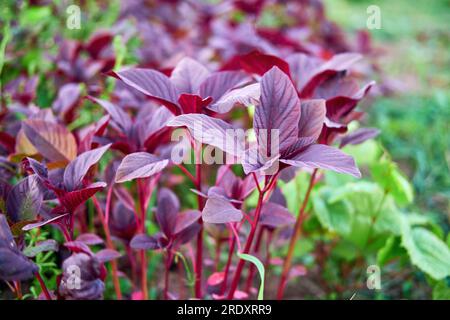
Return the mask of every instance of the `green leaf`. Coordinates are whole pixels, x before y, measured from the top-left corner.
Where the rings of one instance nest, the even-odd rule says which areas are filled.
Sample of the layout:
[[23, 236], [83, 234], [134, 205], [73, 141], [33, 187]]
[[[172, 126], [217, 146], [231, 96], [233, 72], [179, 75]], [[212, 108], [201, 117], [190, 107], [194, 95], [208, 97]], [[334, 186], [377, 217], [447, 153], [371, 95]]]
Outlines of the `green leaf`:
[[372, 140], [368, 140], [363, 143], [358, 145], [348, 145], [343, 148], [344, 152], [354, 157], [355, 161], [358, 166], [365, 165], [369, 165], [376, 162], [380, 157], [382, 151], [379, 145], [376, 141]]
[[383, 233], [387, 232], [396, 235], [400, 235], [401, 233], [402, 214], [397, 207], [392, 197], [390, 196], [386, 196], [380, 208], [375, 221], [374, 227], [374, 231], [378, 233]]
[[380, 207], [383, 201], [384, 195], [383, 191], [377, 184], [368, 182], [358, 182], [356, 183], [349, 183], [338, 189], [332, 195], [329, 200], [330, 203], [345, 200], [351, 205], [355, 215], [362, 215], [370, 217], [375, 217], [379, 213]]
[[263, 300], [264, 288], [265, 274], [265, 270], [264, 266], [260, 260], [254, 256], [248, 254], [237, 252], [238, 256], [242, 259], [250, 262], [254, 264], [256, 267], [259, 273], [261, 279], [261, 283], [258, 294], [258, 300]]
[[310, 176], [308, 173], [300, 171], [302, 172], [298, 172], [294, 179], [286, 183], [280, 180], [278, 181], [279, 186], [286, 198], [287, 203], [287, 207], [290, 212], [298, 213], [303, 200], [309, 183]]
[[403, 255], [407, 253], [406, 252], [405, 250], [401, 245], [401, 238], [396, 236], [392, 236], [390, 237], [389, 237], [384, 246], [378, 251], [377, 256], [377, 264], [381, 267], [383, 266], [391, 260], [395, 258]]
[[341, 235], [346, 235], [350, 233], [351, 229], [350, 229], [352, 221], [352, 214], [351, 209], [347, 202], [343, 201], [336, 202], [332, 203], [327, 203], [327, 199], [330, 195], [330, 190], [327, 188], [322, 188], [319, 193], [313, 195], [312, 200], [313, 208], [314, 213], [317, 217], [322, 226], [331, 231], [336, 232]]
[[450, 251], [448, 245], [440, 239], [434, 234], [425, 228], [419, 227], [412, 228], [405, 220], [402, 224], [402, 244], [407, 251], [413, 264], [433, 278], [437, 280], [441, 280], [450, 275]]
[[38, 243], [34, 246], [32, 247], [28, 247], [22, 252], [28, 257], [34, 257], [38, 255], [40, 253], [50, 251], [57, 251], [59, 246], [58, 247], [58, 243], [54, 240], [50, 239]]
[[31, 26], [47, 21], [51, 14], [51, 8], [47, 6], [43, 6], [39, 7], [31, 7], [27, 8], [21, 12], [20, 17], [20, 24], [24, 26]]
[[371, 165], [371, 172], [374, 179], [382, 188], [394, 197], [397, 203], [401, 205], [405, 205], [410, 204], [413, 200], [413, 190], [411, 185], [406, 178], [402, 175], [398, 169], [396, 164], [389, 160], [385, 159], [381, 161]]
[[450, 300], [450, 287], [446, 280], [445, 282], [445, 280], [438, 282], [433, 289], [432, 296], [433, 300]]

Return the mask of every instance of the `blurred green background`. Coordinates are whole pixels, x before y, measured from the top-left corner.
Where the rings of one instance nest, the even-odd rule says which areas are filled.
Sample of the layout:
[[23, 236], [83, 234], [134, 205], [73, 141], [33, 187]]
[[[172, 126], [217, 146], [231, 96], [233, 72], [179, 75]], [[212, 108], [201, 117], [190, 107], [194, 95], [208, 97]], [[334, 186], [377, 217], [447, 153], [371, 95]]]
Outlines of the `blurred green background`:
[[367, 120], [369, 124], [382, 130], [380, 138], [383, 144], [403, 171], [411, 178], [416, 192], [415, 209], [434, 216], [448, 231], [450, 215], [450, 177], [449, 172], [450, 150], [450, 25], [450, 0], [418, 0], [414, 1], [402, 0], [393, 1], [383, 0], [324, 0], [326, 12], [330, 19], [336, 22], [350, 34], [355, 34], [356, 30], [366, 29], [367, 9], [371, 4], [379, 6], [381, 14], [381, 29], [370, 30], [376, 49], [381, 51], [378, 63], [396, 91], [392, 96], [375, 99], [369, 108]]

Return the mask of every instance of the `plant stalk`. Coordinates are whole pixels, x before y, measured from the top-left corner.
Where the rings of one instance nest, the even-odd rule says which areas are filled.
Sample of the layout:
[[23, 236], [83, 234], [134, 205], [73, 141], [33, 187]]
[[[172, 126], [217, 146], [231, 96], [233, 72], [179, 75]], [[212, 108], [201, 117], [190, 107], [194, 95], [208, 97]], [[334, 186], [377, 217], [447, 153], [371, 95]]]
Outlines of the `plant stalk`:
[[51, 296], [44, 281], [39, 272], [37, 272], [36, 275], [36, 277], [41, 287], [42, 291], [44, 294], [47, 300], [52, 300]]
[[[259, 194], [258, 199], [257, 206], [255, 210], [255, 215], [248, 238], [247, 239], [245, 247], [242, 253], [248, 254], [250, 250], [256, 231], [258, 222], [262, 207], [265, 190], [262, 190], [258, 187]], [[234, 294], [238, 286], [242, 271], [246, 261], [242, 259], [240, 259], [233, 279], [231, 285], [227, 298], [231, 300], [234, 296]]]
[[[107, 211], [105, 215], [96, 197], [93, 195], [93, 201], [100, 218], [104, 231], [106, 240], [106, 244], [109, 249], [116, 250], [112, 240], [108, 224], [107, 223], [105, 217], [109, 215], [108, 211], [110, 207], [107, 203], [106, 208]], [[110, 262], [111, 266], [111, 274], [112, 272], [113, 283], [117, 299], [120, 300], [122, 299], [122, 296], [118, 274], [117, 260], [113, 260]], [[111, 199], [109, 197], [109, 202]]]
[[309, 197], [312, 189], [314, 185], [315, 177], [317, 173], [317, 168], [312, 173], [307, 191], [298, 215], [296, 221], [294, 228], [294, 233], [291, 238], [290, 241], [288, 252], [283, 264], [283, 268], [278, 289], [277, 294], [277, 300], [281, 300], [283, 297], [286, 284], [287, 280], [291, 267], [292, 259], [295, 245], [300, 235], [301, 231], [301, 227], [303, 223], [304, 219], [305, 210], [308, 203]]

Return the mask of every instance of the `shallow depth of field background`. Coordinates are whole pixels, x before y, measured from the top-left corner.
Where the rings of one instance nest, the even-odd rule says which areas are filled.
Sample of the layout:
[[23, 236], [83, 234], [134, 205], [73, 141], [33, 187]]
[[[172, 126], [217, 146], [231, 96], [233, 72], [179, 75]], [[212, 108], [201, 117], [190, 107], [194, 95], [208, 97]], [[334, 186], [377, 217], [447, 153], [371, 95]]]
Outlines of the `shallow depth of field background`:
[[[429, 216], [439, 228], [436, 233], [448, 234], [450, 225], [450, 78], [450, 0], [395, 0], [324, 0], [327, 16], [343, 28], [349, 38], [355, 37], [357, 30], [366, 29], [367, 7], [374, 4], [381, 8], [382, 29], [370, 31], [377, 56], [376, 60], [380, 68], [380, 72], [392, 91], [387, 95], [377, 97], [361, 104], [368, 103], [367, 107], [368, 115], [363, 122], [367, 126], [379, 128], [382, 132], [378, 139], [414, 187], [414, 201], [406, 210]], [[42, 16], [22, 16], [17, 18], [20, 24], [27, 28], [38, 28], [41, 23], [48, 24], [39, 35], [36, 47], [30, 48], [22, 59], [23, 67], [32, 72], [38, 72], [46, 68], [43, 47], [50, 52], [58, 52], [51, 39], [59, 18], [48, 16], [43, 11]], [[432, 288], [423, 284], [426, 282], [424, 274], [418, 274], [409, 281], [395, 282], [395, 277], [389, 279], [394, 282], [386, 285], [388, 289], [376, 294], [367, 296], [378, 298], [430, 298]], [[118, 10], [118, 2], [113, 0], [106, 11], [99, 10], [94, 4], [87, 20], [80, 31], [60, 30], [66, 37], [84, 39], [94, 31], [101, 28], [107, 28], [113, 24]], [[51, 99], [45, 90], [40, 90], [37, 95], [38, 105], [50, 105]], [[79, 123], [87, 123], [92, 120], [91, 110], [81, 111]], [[302, 284], [310, 291], [320, 290], [306, 279]], [[125, 55], [124, 64], [136, 63], [136, 56]], [[140, 44], [134, 41], [128, 42], [127, 55]], [[355, 150], [355, 158], [364, 158], [367, 149]], [[155, 271], [159, 262], [155, 258], [150, 267]], [[295, 292], [290, 292], [289, 298], [302, 297]], [[7, 69], [10, 73], [6, 76], [14, 79], [14, 70]], [[450, 246], [450, 237], [444, 239]], [[269, 281], [267, 290], [271, 290]], [[326, 298], [335, 298], [332, 294]]]

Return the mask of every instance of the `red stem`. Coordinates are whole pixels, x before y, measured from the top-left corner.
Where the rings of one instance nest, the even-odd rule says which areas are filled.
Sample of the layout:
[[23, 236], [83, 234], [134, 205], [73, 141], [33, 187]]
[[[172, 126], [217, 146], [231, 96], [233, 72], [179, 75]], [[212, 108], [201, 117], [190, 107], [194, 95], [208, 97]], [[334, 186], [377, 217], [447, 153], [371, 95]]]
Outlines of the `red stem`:
[[[200, 217], [198, 222], [202, 225], [197, 237], [196, 259], [195, 268], [195, 296], [198, 300], [202, 298], [202, 282], [203, 260], [203, 221]], [[196, 156], [196, 185], [197, 190], [201, 191], [201, 163], [197, 163], [201, 161], [201, 146], [200, 144], [195, 152]], [[199, 194], [197, 197], [199, 210], [202, 211], [203, 209], [203, 199]]]
[[216, 244], [215, 256], [214, 267], [214, 272], [216, 272], [218, 270], [220, 261], [220, 256], [222, 243], [222, 239], [217, 239]]
[[172, 254], [171, 249], [168, 249], [167, 254], [165, 265], [164, 287], [164, 293], [163, 295], [165, 300], [168, 300], [169, 298], [168, 294], [169, 290], [169, 281], [170, 267], [172, 260]]
[[228, 259], [224, 270], [224, 277], [221, 289], [220, 295], [224, 295], [224, 293], [225, 293], [228, 281], [229, 271], [231, 265], [232, 259], [233, 254], [236, 243], [236, 239], [232, 234], [231, 230], [230, 229], [231, 237], [231, 241], [229, 249]]
[[[144, 300], [148, 300], [148, 296], [147, 273], [147, 257], [146, 250], [140, 250], [141, 264], [141, 289]], [[140, 233], [145, 233], [145, 224], [146, 216], [145, 203], [142, 183], [140, 179], [137, 180], [138, 194], [139, 204], [140, 216], [140, 220], [139, 229]]]
[[278, 289], [277, 294], [277, 300], [281, 300], [283, 297], [286, 284], [288, 276], [290, 271], [295, 245], [299, 237], [301, 232], [301, 228], [304, 220], [305, 209], [308, 203], [309, 197], [312, 189], [314, 185], [315, 177], [317, 173], [317, 168], [312, 173], [307, 191], [301, 207], [299, 211], [294, 229], [294, 232], [291, 238], [287, 255], [285, 259]]
[[37, 272], [36, 275], [36, 277], [41, 287], [42, 291], [44, 294], [47, 300], [52, 300], [51, 296], [44, 281], [39, 272]]
[[[246, 291], [249, 293], [253, 282], [253, 279], [256, 269], [254, 264], [251, 264], [250, 267], [246, 285]], [[258, 254], [259, 251], [261, 246], [262, 239], [264, 232], [264, 228], [262, 227], [260, 227], [257, 235], [255, 244], [254, 249], [253, 248], [255, 254]]]
[[[259, 194], [257, 206], [255, 210], [255, 217], [251, 226], [251, 229], [248, 237], [246, 243], [243, 253], [248, 254], [250, 250], [257, 227], [262, 206], [265, 192], [263, 189]], [[242, 271], [246, 261], [240, 258], [229, 292], [227, 298], [231, 300], [234, 296], [234, 294], [238, 286]], [[261, 190], [257, 182], [256, 182], [258, 186], [258, 190]]]
[[[109, 226], [106, 222], [105, 215], [109, 215], [109, 213], [104, 214], [102, 209], [96, 197], [93, 195], [93, 202], [96, 209], [100, 218], [105, 235], [107, 248], [112, 250], [116, 250], [110, 234]], [[120, 285], [118, 274], [118, 268], [116, 259], [110, 262], [111, 266], [111, 270], [113, 281], [115, 291], [117, 299], [120, 300], [122, 299], [122, 295]], [[105, 209], [109, 210], [110, 206], [107, 204]], [[111, 201], [111, 198], [108, 200]]]

